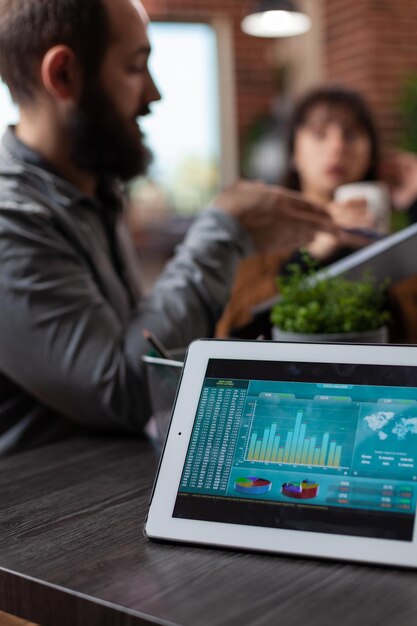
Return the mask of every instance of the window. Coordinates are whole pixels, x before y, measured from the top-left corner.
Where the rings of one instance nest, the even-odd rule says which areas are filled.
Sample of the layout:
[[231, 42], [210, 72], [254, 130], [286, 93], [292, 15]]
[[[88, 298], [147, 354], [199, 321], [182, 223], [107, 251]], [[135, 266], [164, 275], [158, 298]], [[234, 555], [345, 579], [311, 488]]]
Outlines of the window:
[[149, 207], [149, 219], [158, 212], [157, 208], [181, 215], [192, 215], [199, 211], [214, 195], [222, 183], [221, 109], [219, 89], [218, 52], [218, 34], [211, 25], [199, 23], [155, 23], [150, 24], [149, 35], [153, 49], [150, 59], [150, 68], [162, 96], [162, 101], [152, 105], [153, 113], [139, 123], [154, 154], [154, 160], [147, 179], [138, 179], [130, 186], [133, 204], [141, 207], [141, 213]]

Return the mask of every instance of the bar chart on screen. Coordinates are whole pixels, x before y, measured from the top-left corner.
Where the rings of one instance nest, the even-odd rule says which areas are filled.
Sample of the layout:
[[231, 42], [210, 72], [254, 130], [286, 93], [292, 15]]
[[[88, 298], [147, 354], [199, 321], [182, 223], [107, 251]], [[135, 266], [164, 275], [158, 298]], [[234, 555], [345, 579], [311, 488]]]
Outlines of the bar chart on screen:
[[261, 403], [255, 407], [252, 421], [247, 438], [244, 459], [253, 463], [265, 463], [314, 467], [324, 469], [350, 469], [354, 441], [352, 435], [352, 404], [348, 411], [341, 405], [329, 407], [325, 412], [314, 409], [312, 404], [297, 408], [290, 404], [286, 406], [281, 405], [275, 416], [269, 416], [270, 408], [266, 405]]

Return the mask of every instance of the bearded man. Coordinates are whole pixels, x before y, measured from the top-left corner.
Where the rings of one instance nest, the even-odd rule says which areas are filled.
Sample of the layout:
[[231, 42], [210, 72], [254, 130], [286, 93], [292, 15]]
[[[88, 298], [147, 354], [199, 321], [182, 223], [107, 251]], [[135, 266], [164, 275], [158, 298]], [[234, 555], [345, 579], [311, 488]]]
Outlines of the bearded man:
[[0, 0], [0, 72], [21, 112], [18, 125], [8, 129], [1, 143], [0, 161], [0, 455], [84, 430], [110, 432], [140, 433], [151, 415], [141, 359], [148, 349], [142, 330], [146, 328], [154, 332], [168, 348], [183, 347], [197, 337], [210, 336], [229, 296], [237, 262], [255, 250], [294, 249], [312, 239], [317, 230], [335, 230], [326, 214], [294, 194], [258, 183], [239, 182], [221, 193], [212, 207], [201, 213], [147, 299], [142, 297], [135, 251], [124, 224], [120, 182], [145, 172], [150, 157], [142, 139], [137, 120], [160, 95], [148, 69], [150, 46], [146, 31], [148, 20], [144, 7], [138, 0]]

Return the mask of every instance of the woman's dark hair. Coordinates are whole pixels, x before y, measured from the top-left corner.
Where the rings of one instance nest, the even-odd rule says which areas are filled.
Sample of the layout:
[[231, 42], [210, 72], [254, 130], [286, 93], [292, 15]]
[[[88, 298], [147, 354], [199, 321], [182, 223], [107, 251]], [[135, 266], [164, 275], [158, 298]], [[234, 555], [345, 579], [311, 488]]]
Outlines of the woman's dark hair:
[[364, 131], [369, 138], [371, 147], [369, 168], [363, 176], [363, 180], [374, 180], [378, 179], [379, 147], [378, 136], [371, 112], [365, 101], [358, 92], [337, 86], [323, 86], [307, 93], [296, 105], [292, 113], [289, 123], [287, 137], [288, 168], [282, 182], [283, 186], [297, 191], [301, 190], [300, 178], [297, 171], [293, 168], [292, 163], [296, 133], [305, 123], [310, 112], [316, 107], [322, 105], [343, 110], [348, 112], [358, 127]]
[[38, 80], [39, 62], [49, 48], [60, 44], [67, 45], [73, 50], [82, 68], [86, 80], [93, 79], [99, 67], [110, 41], [110, 28], [106, 8], [102, 0], [0, 0], [0, 75], [9, 88], [13, 98], [19, 104], [31, 102]]

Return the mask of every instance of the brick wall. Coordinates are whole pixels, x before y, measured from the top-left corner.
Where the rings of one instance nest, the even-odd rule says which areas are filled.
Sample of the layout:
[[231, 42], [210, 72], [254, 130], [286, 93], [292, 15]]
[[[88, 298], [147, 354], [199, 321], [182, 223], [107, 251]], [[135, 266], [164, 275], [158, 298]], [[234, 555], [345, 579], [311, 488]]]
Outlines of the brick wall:
[[362, 91], [367, 97], [376, 115], [384, 142], [388, 145], [395, 145], [398, 140], [401, 124], [398, 108], [398, 95], [405, 77], [411, 72], [417, 73], [417, 0], [322, 0], [325, 27], [324, 36], [325, 62], [325, 74], [328, 80], [343, 82]]

